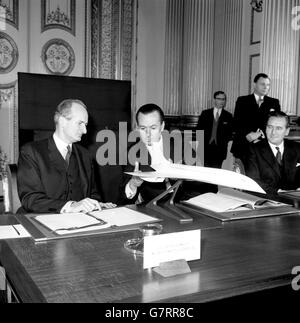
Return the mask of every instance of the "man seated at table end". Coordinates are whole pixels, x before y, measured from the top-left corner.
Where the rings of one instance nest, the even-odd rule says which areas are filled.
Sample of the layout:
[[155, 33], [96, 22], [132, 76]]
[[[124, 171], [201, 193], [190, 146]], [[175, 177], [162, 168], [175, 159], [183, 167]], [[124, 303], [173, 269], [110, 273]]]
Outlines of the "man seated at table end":
[[88, 117], [87, 107], [81, 100], [66, 99], [57, 106], [54, 116], [55, 127], [55, 131], [50, 138], [32, 142], [24, 145], [21, 149], [19, 156], [17, 178], [19, 196], [22, 206], [18, 211], [18, 213], [30, 212], [35, 213], [53, 213], [88, 212], [99, 209], [114, 207], [114, 203], [102, 203], [98, 192], [95, 185], [93, 166], [88, 150], [77, 143], [87, 131]]

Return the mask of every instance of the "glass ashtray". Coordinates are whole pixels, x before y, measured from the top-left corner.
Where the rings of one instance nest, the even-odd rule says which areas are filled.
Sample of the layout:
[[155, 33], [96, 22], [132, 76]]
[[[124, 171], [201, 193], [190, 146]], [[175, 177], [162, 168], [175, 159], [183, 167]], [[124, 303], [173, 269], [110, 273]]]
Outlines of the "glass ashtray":
[[146, 224], [140, 227], [139, 230], [142, 234], [142, 237], [130, 239], [125, 242], [124, 244], [124, 248], [133, 254], [143, 256], [144, 246], [144, 237], [147, 236], [157, 235], [161, 233], [163, 228], [164, 227], [160, 224], [156, 223], [152, 224]]
[[144, 245], [143, 238], [134, 238], [136, 239], [131, 239], [127, 240], [124, 244], [124, 248], [128, 251], [134, 254], [142, 256], [143, 255]]

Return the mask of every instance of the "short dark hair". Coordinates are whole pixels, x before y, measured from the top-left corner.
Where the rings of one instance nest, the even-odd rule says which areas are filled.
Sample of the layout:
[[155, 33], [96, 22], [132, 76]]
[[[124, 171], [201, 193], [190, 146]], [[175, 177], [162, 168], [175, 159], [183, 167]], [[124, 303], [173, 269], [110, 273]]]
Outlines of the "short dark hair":
[[265, 78], [270, 79], [268, 75], [264, 73], [261, 73], [257, 74], [254, 78], [254, 83], [255, 83], [261, 78]]
[[164, 120], [164, 114], [162, 110], [158, 105], [154, 104], [150, 103], [152, 104], [146, 104], [140, 107], [136, 113], [136, 121], [138, 125], [138, 117], [140, 113], [145, 114], [149, 114], [156, 111], [157, 112], [158, 112], [160, 116], [160, 120], [162, 124]]
[[80, 105], [87, 110], [87, 108], [85, 104], [80, 100], [76, 99], [66, 99], [59, 103], [59, 104], [56, 109], [54, 116], [54, 121], [56, 125], [60, 116], [68, 117], [70, 114], [73, 103], [76, 103]]
[[215, 100], [217, 96], [218, 95], [222, 94], [226, 97], [224, 98], [227, 99], [226, 93], [222, 91], [216, 91], [213, 96]]
[[286, 121], [286, 128], [289, 128], [290, 126], [290, 120], [289, 116], [285, 113], [281, 111], [273, 111], [269, 113], [267, 119], [267, 124], [269, 120], [272, 117], [280, 118], [284, 118]]

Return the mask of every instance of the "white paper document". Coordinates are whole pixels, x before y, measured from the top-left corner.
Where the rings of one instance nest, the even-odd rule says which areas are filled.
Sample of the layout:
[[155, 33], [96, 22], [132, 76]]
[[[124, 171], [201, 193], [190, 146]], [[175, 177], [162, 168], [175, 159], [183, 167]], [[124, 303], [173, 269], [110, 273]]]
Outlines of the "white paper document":
[[99, 211], [95, 211], [87, 213], [74, 213], [52, 214], [45, 214], [36, 216], [35, 219], [52, 231], [60, 235], [101, 229], [125, 226], [134, 224], [156, 222], [158, 219], [144, 214], [126, 207], [117, 207], [119, 208], [105, 209]]
[[152, 167], [156, 171], [148, 172], [143, 172], [139, 171], [135, 172], [127, 172], [127, 174], [140, 177], [147, 178], [145, 177], [153, 178], [151, 177], [158, 178], [156, 177], [166, 178], [181, 179], [197, 181], [233, 188], [245, 190], [262, 193], [266, 192], [252, 179], [246, 176], [232, 171], [221, 169], [198, 166], [193, 166], [178, 164], [174, 164], [166, 165], [162, 164], [160, 165], [153, 165]]
[[184, 202], [190, 204], [200, 207], [216, 212], [226, 212], [236, 210], [258, 209], [263, 207], [274, 206], [281, 206], [285, 204], [279, 202], [259, 197], [239, 191], [232, 189], [223, 189], [216, 193], [209, 193], [201, 194]]
[[20, 224], [16, 224], [14, 225], [6, 225], [0, 226], [0, 239], [23, 238], [31, 236], [24, 227]]
[[164, 234], [149, 236], [144, 237], [144, 244], [143, 267], [144, 269], [159, 266], [161, 263], [170, 261], [183, 259], [187, 261], [191, 260], [200, 259], [201, 253], [201, 230], [190, 230], [192, 231], [187, 231]]

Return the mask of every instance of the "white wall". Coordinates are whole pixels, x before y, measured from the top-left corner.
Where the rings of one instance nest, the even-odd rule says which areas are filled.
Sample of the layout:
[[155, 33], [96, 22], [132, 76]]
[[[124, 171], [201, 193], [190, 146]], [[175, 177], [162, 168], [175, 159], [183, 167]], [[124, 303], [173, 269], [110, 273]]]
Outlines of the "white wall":
[[138, 108], [142, 105], [148, 103], [154, 103], [162, 107], [163, 103], [164, 66], [165, 31], [166, 9], [166, 0], [139, 0], [138, 4], [137, 49], [137, 64], [136, 87], [136, 107]]

